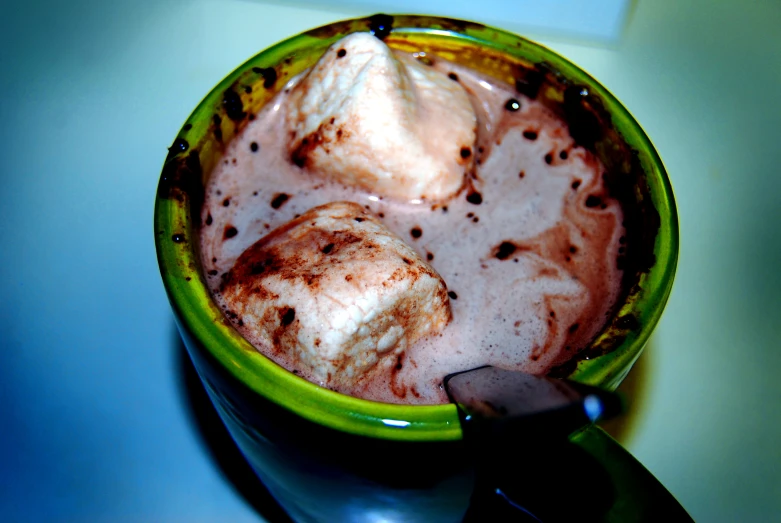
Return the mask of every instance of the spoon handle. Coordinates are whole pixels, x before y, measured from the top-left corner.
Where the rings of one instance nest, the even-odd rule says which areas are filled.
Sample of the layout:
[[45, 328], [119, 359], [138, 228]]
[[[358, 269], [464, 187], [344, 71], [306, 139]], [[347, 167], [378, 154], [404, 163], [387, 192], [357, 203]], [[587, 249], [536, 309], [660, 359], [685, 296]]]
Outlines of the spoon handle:
[[445, 387], [451, 400], [457, 405], [468, 453], [475, 460], [476, 472], [475, 489], [464, 522], [499, 521], [540, 522], [546, 523], [563, 521], [619, 522], [693, 521], [669, 492], [629, 453], [593, 423], [616, 415], [623, 409], [617, 394], [581, 384], [488, 367], [484, 367], [445, 377]]

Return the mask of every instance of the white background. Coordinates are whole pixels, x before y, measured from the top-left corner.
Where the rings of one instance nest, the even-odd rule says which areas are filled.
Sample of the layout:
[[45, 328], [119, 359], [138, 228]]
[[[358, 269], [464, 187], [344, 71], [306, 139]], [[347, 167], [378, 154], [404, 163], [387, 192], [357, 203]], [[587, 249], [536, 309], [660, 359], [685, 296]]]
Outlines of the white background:
[[[194, 106], [226, 74], [261, 49], [292, 34], [337, 19], [371, 13], [357, 8], [314, 8], [312, 3], [295, 7], [245, 0], [75, 1], [56, 3], [33, 0], [3, 9], [0, 19], [0, 345], [0, 521], [260, 521], [260, 516], [233, 487], [209, 447], [184, 379], [181, 353], [155, 260], [152, 225], [154, 192], [167, 147]], [[778, 1], [638, 1], [621, 40], [608, 47], [586, 44], [581, 34], [568, 41], [539, 31], [537, 37], [590, 72], [619, 97], [649, 133], [669, 171], [679, 204], [682, 246], [676, 286], [645, 358], [647, 376], [632, 435], [624, 443], [671, 490], [698, 521], [774, 521], [781, 515], [781, 184], [781, 35], [781, 5]], [[508, 30], [525, 25], [523, 20], [507, 19]]]

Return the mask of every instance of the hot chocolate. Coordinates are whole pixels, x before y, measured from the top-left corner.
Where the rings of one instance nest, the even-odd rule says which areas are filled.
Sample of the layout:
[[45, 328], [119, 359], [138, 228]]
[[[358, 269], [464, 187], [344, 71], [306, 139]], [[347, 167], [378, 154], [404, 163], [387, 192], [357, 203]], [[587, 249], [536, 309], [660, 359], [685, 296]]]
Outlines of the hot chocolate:
[[[499, 82], [439, 58], [396, 52], [392, 67], [406, 68], [409, 79], [421, 74], [435, 85], [445, 81], [468, 100], [475, 115], [476, 133], [472, 137], [455, 126], [469, 117], [456, 118], [440, 124], [458, 134], [455, 162], [449, 162], [444, 175], [452, 178], [454, 169], [462, 169], [460, 184], [433, 184], [446, 189], [435, 195], [373, 190], [370, 166], [356, 183], [354, 164], [345, 164], [351, 179], [331, 177], [312, 147], [300, 147], [305, 137], [291, 132], [307, 78], [294, 78], [226, 148], [221, 163], [212, 171], [202, 211], [201, 254], [209, 288], [238, 330], [260, 351], [289, 370], [322, 385], [355, 396], [392, 403], [431, 404], [448, 401], [440, 383], [446, 374], [487, 364], [541, 374], [570, 360], [597, 335], [613, 312], [623, 277], [616, 261], [625, 248], [622, 208], [603, 188], [603, 166], [593, 154], [574, 143], [566, 123], [540, 103]], [[291, 225], [318, 207], [335, 202], [355, 202], [393, 237], [404, 241], [417, 257], [408, 264], [440, 277], [447, 292], [448, 322], [420, 332], [408, 346], [397, 343], [375, 358], [360, 360], [363, 373], [346, 381], [332, 375], [342, 367], [303, 365], [302, 353], [285, 349], [292, 343], [284, 330], [296, 320], [294, 307], [284, 304], [285, 292], [278, 292], [274, 329], [281, 329], [277, 342], [247, 314], [237, 310], [237, 289], [267, 289], [261, 279], [268, 268], [248, 254], [260, 243], [291, 231]], [[402, 173], [425, 150], [433, 159], [425, 159], [436, 167], [438, 158], [425, 130], [439, 122], [426, 117], [400, 130], [394, 163]], [[336, 43], [325, 55], [333, 61], [348, 58], [351, 47]], [[339, 134], [338, 117], [350, 111], [342, 106], [334, 109], [332, 136]], [[327, 255], [335, 248], [328, 242], [315, 247]], [[422, 144], [410, 161], [415, 139]], [[316, 351], [314, 338], [304, 351]]]

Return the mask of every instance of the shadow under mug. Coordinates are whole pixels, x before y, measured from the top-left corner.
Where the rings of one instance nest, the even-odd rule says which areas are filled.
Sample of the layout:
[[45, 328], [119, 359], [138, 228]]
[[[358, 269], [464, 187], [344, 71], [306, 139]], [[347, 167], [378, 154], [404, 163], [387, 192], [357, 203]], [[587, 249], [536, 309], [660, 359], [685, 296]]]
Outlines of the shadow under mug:
[[[222, 157], [224, 147], [289, 80], [312, 66], [331, 44], [354, 31], [371, 31], [393, 48], [452, 61], [514, 86], [517, 91], [540, 101], [567, 121], [574, 141], [595, 153], [606, 167], [604, 178], [607, 189], [624, 204], [627, 251], [619, 260], [624, 269], [626, 289], [610, 321], [596, 339], [571, 362], [554, 370], [555, 375], [610, 389], [615, 389], [634, 364], [662, 313], [672, 285], [678, 254], [678, 225], [672, 189], [659, 156], [637, 122], [607, 90], [582, 70], [544, 47], [516, 35], [467, 21], [410, 15], [377, 15], [368, 18], [343, 21], [304, 32], [257, 54], [219, 83], [192, 113], [171, 146], [159, 182], [154, 218], [156, 245], [160, 270], [185, 346], [218, 413], [251, 466], [289, 514], [298, 521], [460, 521], [468, 507], [474, 483], [474, 463], [466, 449], [455, 405], [413, 406], [382, 404], [342, 395], [307, 382], [261, 355], [234, 329], [210, 297], [200, 263], [198, 233], [204, 188], [211, 170]], [[653, 505], [653, 487], [628, 480], [604, 512], [615, 515], [628, 506]], [[598, 428], [571, 436], [573, 442], [603, 458], [609, 454], [609, 440]]]

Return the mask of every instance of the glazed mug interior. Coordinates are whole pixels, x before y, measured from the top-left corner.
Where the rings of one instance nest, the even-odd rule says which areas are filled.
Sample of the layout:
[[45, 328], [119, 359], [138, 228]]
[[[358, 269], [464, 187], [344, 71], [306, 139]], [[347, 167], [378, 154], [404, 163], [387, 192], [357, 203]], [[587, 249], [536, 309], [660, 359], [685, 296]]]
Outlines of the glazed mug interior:
[[462, 433], [455, 405], [411, 406], [377, 403], [340, 394], [310, 383], [279, 366], [256, 350], [236, 331], [210, 297], [200, 262], [198, 232], [204, 187], [213, 167], [221, 158], [226, 144], [237, 135], [289, 80], [312, 66], [330, 45], [347, 34], [358, 31], [372, 31], [392, 48], [454, 61], [516, 87], [518, 91], [536, 98], [567, 120], [574, 140], [595, 153], [606, 167], [606, 184], [624, 203], [629, 242], [624, 262], [627, 289], [613, 316], [599, 336], [570, 363], [553, 371], [556, 375], [610, 389], [616, 388], [635, 362], [660, 317], [672, 285], [678, 253], [677, 218], [672, 190], [663, 165], [650, 141], [629, 113], [605, 88], [578, 67], [540, 45], [504, 31], [464, 21], [411, 15], [380, 16], [339, 22], [302, 33], [257, 54], [221, 81], [191, 114], [173, 142], [160, 179], [154, 214], [156, 248], [163, 281], [181, 329], [200, 344], [226, 373], [259, 396], [307, 420], [349, 434], [396, 441], [439, 442], [460, 440]]

